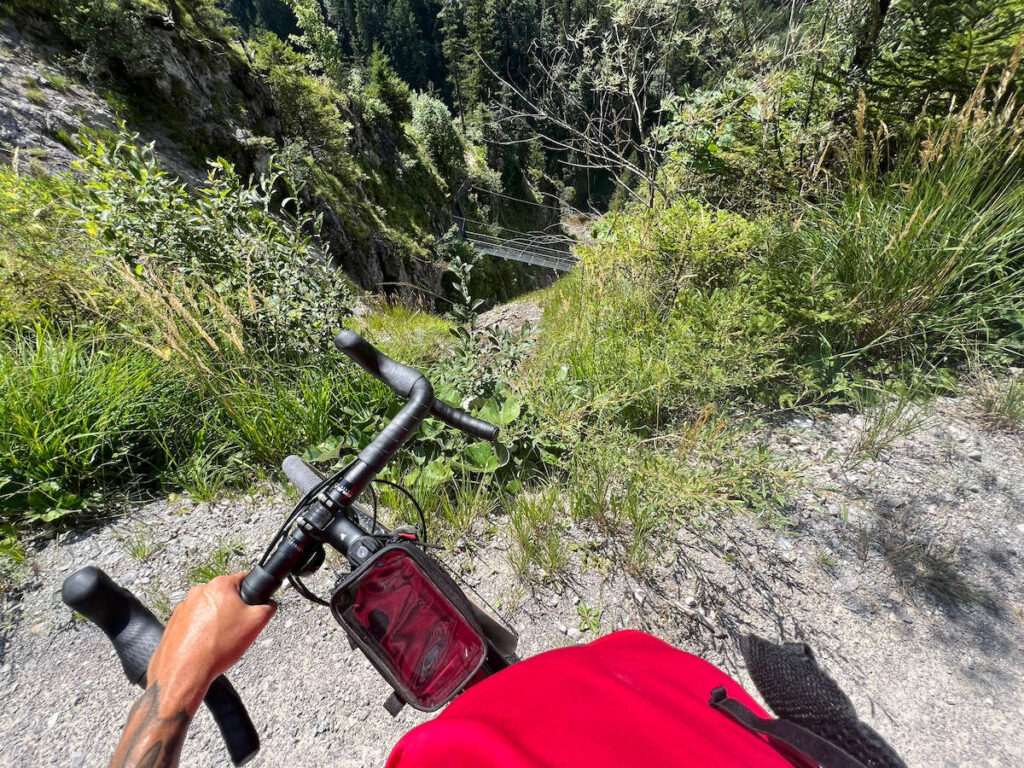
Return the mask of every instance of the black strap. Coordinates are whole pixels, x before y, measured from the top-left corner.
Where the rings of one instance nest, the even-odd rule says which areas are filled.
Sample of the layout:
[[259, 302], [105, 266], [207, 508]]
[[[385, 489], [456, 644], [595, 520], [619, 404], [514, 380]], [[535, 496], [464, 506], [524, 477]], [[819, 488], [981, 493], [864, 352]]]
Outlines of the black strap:
[[767, 736], [777, 750], [788, 757], [797, 757], [816, 764], [822, 768], [866, 768], [863, 764], [836, 745], [824, 739], [807, 729], [786, 720], [761, 718], [742, 703], [734, 699], [729, 699], [725, 687], [718, 687], [711, 692], [710, 705], [750, 731]]
[[405, 705], [405, 701], [401, 698], [397, 692], [393, 691], [385, 703], [384, 706], [386, 710], [392, 717], [396, 717]]

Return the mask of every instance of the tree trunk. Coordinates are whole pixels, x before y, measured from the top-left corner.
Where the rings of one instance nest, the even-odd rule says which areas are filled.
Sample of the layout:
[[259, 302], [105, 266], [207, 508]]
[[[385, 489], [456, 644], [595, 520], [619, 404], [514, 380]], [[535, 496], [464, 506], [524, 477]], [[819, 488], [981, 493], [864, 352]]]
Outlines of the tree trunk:
[[877, 49], [877, 42], [891, 5], [891, 0], [867, 0], [868, 14], [857, 35], [857, 41], [851, 61], [849, 76], [859, 86], [866, 80], [867, 74]]

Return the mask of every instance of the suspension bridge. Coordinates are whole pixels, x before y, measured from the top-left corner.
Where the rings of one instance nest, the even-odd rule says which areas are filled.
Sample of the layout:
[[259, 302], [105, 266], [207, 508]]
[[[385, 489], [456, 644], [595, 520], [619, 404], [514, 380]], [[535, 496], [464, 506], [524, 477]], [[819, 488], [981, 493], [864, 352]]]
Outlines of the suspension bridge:
[[459, 227], [461, 239], [472, 246], [477, 253], [564, 272], [572, 269], [577, 260], [571, 249], [575, 239], [565, 234], [539, 231], [525, 232], [514, 230], [495, 224], [467, 218], [463, 215], [460, 202], [462, 196], [472, 188], [485, 194], [494, 195], [524, 204], [553, 209], [554, 207], [531, 201], [514, 198], [503, 194], [476, 188], [467, 183], [457, 193], [455, 203], [458, 215], [454, 217]]

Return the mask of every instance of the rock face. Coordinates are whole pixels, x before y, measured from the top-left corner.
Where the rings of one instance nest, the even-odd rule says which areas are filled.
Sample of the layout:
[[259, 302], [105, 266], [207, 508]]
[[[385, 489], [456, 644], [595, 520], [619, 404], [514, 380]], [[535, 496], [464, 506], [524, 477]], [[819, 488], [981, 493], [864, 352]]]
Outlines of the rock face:
[[[188, 181], [197, 181], [205, 176], [205, 159], [224, 156], [244, 175], [265, 171], [271, 154], [284, 144], [282, 125], [270, 90], [237, 47], [222, 39], [197, 40], [176, 25], [145, 24], [144, 46], [95, 81], [130, 96], [133, 106], [128, 128], [139, 133], [141, 142], [152, 142], [163, 165]], [[74, 57], [71, 45], [53, 23], [37, 19], [0, 19], [0, 154], [21, 167], [59, 173], [68, 169], [75, 156], [70, 147], [72, 138], [82, 130], [116, 131], [119, 123], [100, 86], [84, 82], [80, 71], [72, 72], [65, 64]], [[412, 298], [440, 294], [442, 269], [435, 259], [411, 259], [404, 249], [384, 235], [352, 233], [331, 203], [312, 190], [307, 203], [323, 217], [322, 237], [328, 245], [332, 260], [363, 288]], [[352, 152], [361, 164], [375, 170], [384, 163], [373, 145], [387, 144], [386, 137], [372, 136], [374, 128], [353, 122]], [[428, 211], [429, 231], [440, 236], [450, 222], [446, 210]]]
[[89, 88], [75, 83], [59, 68], [44, 63], [44, 58], [57, 52], [33, 45], [11, 23], [0, 21], [0, 110], [0, 153], [14, 160], [16, 154], [20, 168], [33, 165], [52, 171], [67, 170], [75, 154], [61, 142], [60, 137], [70, 137], [86, 128], [115, 129], [116, 121], [107, 104]]

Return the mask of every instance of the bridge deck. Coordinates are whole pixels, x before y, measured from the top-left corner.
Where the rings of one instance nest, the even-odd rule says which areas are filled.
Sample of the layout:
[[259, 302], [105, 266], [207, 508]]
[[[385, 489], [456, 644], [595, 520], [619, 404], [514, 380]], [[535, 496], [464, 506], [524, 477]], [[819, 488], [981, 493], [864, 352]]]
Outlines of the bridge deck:
[[466, 233], [465, 240], [474, 247], [477, 252], [495, 257], [548, 268], [560, 271], [570, 271], [577, 260], [568, 252], [531, 244], [523, 244], [512, 241], [501, 241], [494, 237], [473, 233]]

